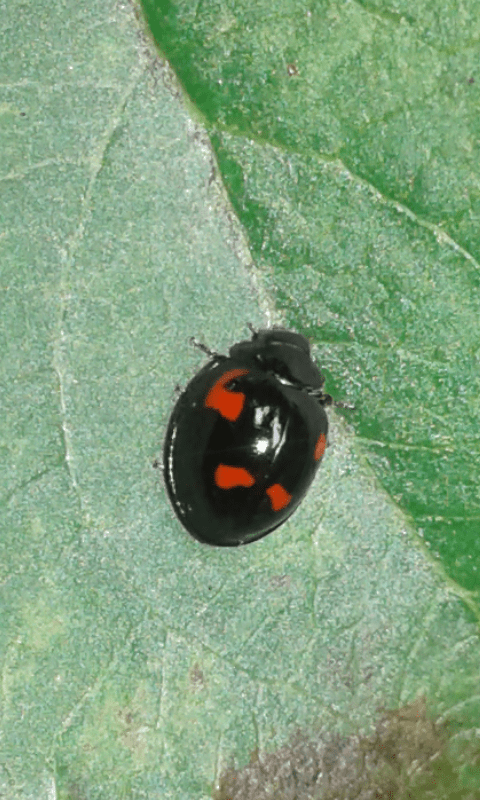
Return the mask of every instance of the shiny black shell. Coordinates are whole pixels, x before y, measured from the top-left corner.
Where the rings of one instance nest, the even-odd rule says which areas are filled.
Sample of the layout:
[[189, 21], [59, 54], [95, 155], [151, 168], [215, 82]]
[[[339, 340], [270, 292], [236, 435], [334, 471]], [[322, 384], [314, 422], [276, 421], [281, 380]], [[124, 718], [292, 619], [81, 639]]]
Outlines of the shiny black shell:
[[164, 474], [166, 487], [174, 510], [187, 531], [199, 541], [218, 546], [236, 546], [250, 543], [273, 531], [291, 515], [306, 494], [321, 460], [327, 441], [328, 421], [324, 406], [331, 402], [331, 398], [323, 393], [324, 379], [310, 355], [309, 341], [300, 335], [280, 328], [254, 332], [252, 338], [230, 347], [229, 356], [211, 354], [211, 359], [196, 375], [179, 397], [168, 424], [164, 447]]

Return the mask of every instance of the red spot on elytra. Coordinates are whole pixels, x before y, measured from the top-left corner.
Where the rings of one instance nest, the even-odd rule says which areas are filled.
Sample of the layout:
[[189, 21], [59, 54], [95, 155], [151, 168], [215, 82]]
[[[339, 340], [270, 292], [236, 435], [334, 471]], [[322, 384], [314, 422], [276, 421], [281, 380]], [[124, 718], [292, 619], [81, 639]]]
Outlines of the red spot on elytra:
[[322, 432], [318, 438], [315, 446], [314, 455], [314, 460], [317, 461], [321, 459], [325, 451], [326, 445], [326, 436]]
[[236, 421], [242, 411], [245, 400], [245, 395], [241, 392], [228, 391], [225, 386], [235, 378], [248, 373], [248, 369], [233, 369], [224, 373], [216, 382], [207, 394], [204, 405], [217, 411], [225, 418], [231, 421]]
[[215, 471], [214, 478], [216, 485], [222, 489], [229, 489], [239, 487], [244, 487], [248, 488], [254, 485], [255, 481], [254, 477], [244, 468], [231, 466], [223, 464], [219, 464]]
[[266, 490], [266, 493], [269, 497], [272, 507], [273, 511], [279, 511], [286, 507], [289, 503], [291, 501], [292, 495], [287, 492], [280, 484], [274, 484]]

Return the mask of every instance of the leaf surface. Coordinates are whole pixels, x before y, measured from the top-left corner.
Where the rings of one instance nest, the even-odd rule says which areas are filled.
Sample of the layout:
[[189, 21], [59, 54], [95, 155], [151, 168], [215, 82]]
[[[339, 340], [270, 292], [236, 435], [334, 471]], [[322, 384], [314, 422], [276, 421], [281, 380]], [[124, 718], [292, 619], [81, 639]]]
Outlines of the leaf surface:
[[[230, 758], [245, 765], [252, 751], [273, 752], [296, 730], [349, 733], [374, 726], [379, 705], [396, 708], [425, 693], [432, 708], [473, 736], [479, 713], [477, 608], [473, 598], [446, 578], [416, 541], [413, 522], [381, 487], [357, 442], [368, 413], [367, 374], [349, 369], [357, 343], [349, 351], [342, 292], [355, 273], [338, 274], [338, 318], [317, 263], [294, 270], [277, 255], [329, 241], [334, 265], [341, 261], [333, 231], [345, 219], [345, 242], [371, 220], [369, 241], [384, 233], [386, 243], [397, 242], [399, 270], [405, 263], [405, 214], [395, 217], [392, 205], [338, 166], [337, 156], [323, 166], [310, 154], [324, 189], [322, 214], [287, 193], [305, 167], [302, 160], [290, 167], [286, 149], [274, 142], [244, 141], [218, 124], [214, 142], [225, 185], [248, 172], [248, 194], [226, 197], [208, 141], [191, 104], [187, 110], [173, 75], [155, 56], [130, 8], [94, 1], [80, 7], [68, 2], [58, 7], [11, 3], [2, 16], [0, 128], [1, 399], [2, 503], [0, 574], [2, 621], [0, 628], [1, 699], [0, 788], [6, 799], [115, 800], [120, 797], [205, 800]], [[314, 331], [328, 374], [328, 389], [358, 402], [350, 427], [332, 411], [329, 447], [314, 487], [290, 523], [254, 546], [226, 551], [199, 546], [182, 531], [168, 504], [154, 460], [160, 456], [163, 433], [174, 402], [176, 384], [184, 385], [204, 360], [189, 344], [191, 334], [221, 352], [248, 333], [245, 325], [280, 319], [278, 308], [302, 329]], [[378, 339], [364, 336], [360, 364], [378, 371]], [[428, 247], [411, 220], [411, 249]], [[364, 284], [357, 288], [359, 306], [370, 307]]]

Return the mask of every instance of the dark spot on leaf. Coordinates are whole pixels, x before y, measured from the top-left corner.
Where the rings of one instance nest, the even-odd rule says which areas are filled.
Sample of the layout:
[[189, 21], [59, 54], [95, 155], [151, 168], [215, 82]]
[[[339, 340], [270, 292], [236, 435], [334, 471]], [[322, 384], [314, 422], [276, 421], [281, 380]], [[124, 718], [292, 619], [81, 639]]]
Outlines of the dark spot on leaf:
[[206, 683], [204, 674], [198, 663], [195, 663], [191, 669], [189, 675], [190, 682], [191, 686], [194, 691], [199, 691], [205, 688]]
[[269, 581], [269, 585], [272, 590], [285, 589], [289, 589], [291, 584], [291, 579], [289, 575], [277, 575], [271, 577]]
[[67, 791], [67, 800], [87, 800], [87, 792], [80, 787], [78, 783], [73, 782], [69, 784]]

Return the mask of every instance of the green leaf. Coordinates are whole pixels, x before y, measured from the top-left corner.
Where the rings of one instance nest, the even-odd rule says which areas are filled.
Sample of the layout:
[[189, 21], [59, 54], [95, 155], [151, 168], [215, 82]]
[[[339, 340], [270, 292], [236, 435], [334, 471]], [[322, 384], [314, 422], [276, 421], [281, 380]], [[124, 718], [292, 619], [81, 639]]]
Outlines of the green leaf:
[[480, 78], [477, 55], [480, 23], [476, 2], [441, 4], [426, 0], [418, 4], [300, 2], [296, 0], [199, 3], [192, 0], [142, 0], [152, 29], [210, 130], [222, 175], [258, 267], [268, 275], [268, 290], [287, 323], [314, 339], [332, 390], [358, 407], [353, 422], [367, 457], [386, 490], [412, 518], [416, 527], [452, 577], [470, 591], [480, 589], [480, 494], [478, 488], [480, 457], [479, 287], [480, 283]]
[[[272, 535], [249, 547], [225, 551], [199, 545], [182, 530], [168, 504], [155, 462], [178, 384], [183, 385], [204, 360], [188, 343], [192, 334], [220, 352], [247, 334], [246, 322], [280, 321], [281, 296], [287, 298], [293, 320], [295, 280], [325, 285], [316, 269], [253, 270], [257, 250], [276, 240], [299, 254], [310, 237], [285, 179], [286, 152], [268, 142], [247, 144], [218, 127], [217, 154], [233, 163], [238, 183], [251, 171], [249, 195], [232, 205], [246, 208], [253, 223], [240, 225], [221, 184], [206, 132], [186, 109], [174, 77], [149, 46], [131, 8], [92, 0], [83, 6], [11, 3], [3, 9], [0, 36], [0, 140], [1, 398], [0, 663], [1, 669], [0, 794], [8, 800], [111, 800], [126, 797], [206, 800], [232, 759], [241, 768], [256, 748], [261, 754], [279, 751], [299, 727], [304, 737], [371, 736], [378, 724], [378, 705], [400, 709], [425, 694], [430, 712], [448, 721], [464, 740], [474, 740], [478, 719], [478, 611], [473, 597], [444, 577], [414, 538], [415, 527], [378, 483], [351, 429], [332, 411], [330, 445], [314, 487], [293, 519]], [[358, 204], [357, 232], [368, 215], [361, 197], [375, 197], [369, 185], [352, 181], [332, 160], [325, 168], [332, 194], [317, 222], [322, 231], [345, 196], [342, 214]], [[366, 375], [349, 370], [348, 337], [327, 336], [321, 353], [329, 368], [329, 388], [355, 398], [356, 387], [366, 393]], [[298, 327], [325, 330], [313, 289], [310, 300], [299, 303]], [[379, 199], [371, 230], [382, 232], [393, 207]], [[281, 167], [253, 192], [255, 171], [276, 161]], [[375, 340], [362, 344], [365, 364], [375, 364]], [[290, 234], [287, 226], [290, 207], [297, 223]], [[337, 318], [325, 300], [333, 333]], [[412, 249], [421, 237], [412, 222]], [[356, 427], [365, 412], [357, 399]]]

